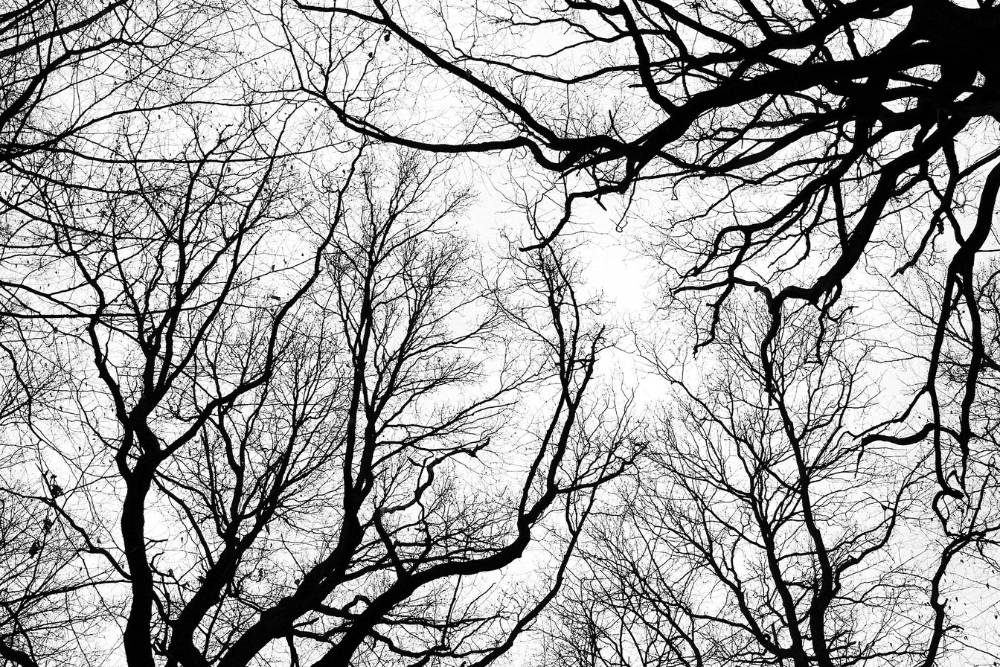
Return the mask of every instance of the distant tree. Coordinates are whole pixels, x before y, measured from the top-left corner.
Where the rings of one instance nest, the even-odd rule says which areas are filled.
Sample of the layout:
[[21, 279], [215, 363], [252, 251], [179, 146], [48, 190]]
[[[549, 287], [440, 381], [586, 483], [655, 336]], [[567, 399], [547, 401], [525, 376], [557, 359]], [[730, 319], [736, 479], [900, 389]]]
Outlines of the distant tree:
[[[721, 319], [714, 370], [701, 379], [683, 379], [667, 364], [658, 367], [679, 390], [678, 405], [667, 411], [636, 478], [622, 488], [621, 505], [582, 546], [568, 591], [558, 602], [547, 645], [546, 664], [579, 665], [922, 665], [951, 664], [952, 653], [978, 660], [992, 656], [989, 621], [997, 610], [975, 592], [996, 574], [995, 561], [978, 557], [992, 552], [1000, 525], [995, 468], [985, 457], [970, 465], [971, 510], [940, 524], [929, 504], [935, 492], [933, 465], [921, 451], [898, 446], [918, 439], [894, 437], [871, 413], [878, 386], [865, 376], [863, 359], [872, 351], [856, 326], [838, 322], [817, 342], [817, 314], [801, 309], [786, 320], [774, 342], [766, 373], [756, 343], [771, 327], [766, 311]], [[969, 592], [965, 576], [983, 577]], [[967, 557], [976, 563], [964, 568], [957, 562]]]

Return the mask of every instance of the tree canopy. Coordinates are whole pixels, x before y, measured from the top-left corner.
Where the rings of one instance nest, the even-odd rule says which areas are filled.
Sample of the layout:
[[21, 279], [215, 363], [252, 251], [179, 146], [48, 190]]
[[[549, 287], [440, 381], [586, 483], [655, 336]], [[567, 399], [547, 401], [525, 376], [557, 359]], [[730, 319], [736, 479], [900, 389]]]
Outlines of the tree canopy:
[[[1000, 6], [947, 0], [526, 0], [350, 0], [29, 0], [0, 9], [0, 593], [0, 663], [15, 665], [242, 666], [297, 665], [830, 666], [998, 664], [1000, 313], [995, 212], [1000, 185]], [[612, 246], [629, 254], [649, 284], [641, 316], [627, 316], [602, 291], [623, 278], [591, 268]]]

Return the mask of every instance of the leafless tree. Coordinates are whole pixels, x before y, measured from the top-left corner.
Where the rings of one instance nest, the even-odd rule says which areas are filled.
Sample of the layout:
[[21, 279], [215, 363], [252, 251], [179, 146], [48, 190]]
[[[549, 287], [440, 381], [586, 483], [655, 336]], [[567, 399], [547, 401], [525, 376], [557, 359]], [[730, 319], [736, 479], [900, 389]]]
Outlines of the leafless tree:
[[877, 365], [863, 363], [875, 351], [861, 328], [844, 317], [818, 334], [819, 315], [804, 308], [787, 318], [764, 359], [757, 344], [772, 326], [765, 309], [748, 315], [728, 311], [719, 321], [717, 353], [701, 378], [648, 351], [647, 356], [679, 393], [675, 407], [668, 408], [650, 444], [650, 458], [631, 483], [622, 488], [620, 504], [581, 552], [575, 580], [555, 609], [558, 620], [548, 642], [548, 660], [564, 665], [922, 665], [949, 664], [949, 653], [995, 660], [989, 621], [997, 613], [986, 593], [996, 572], [993, 557], [1000, 520], [990, 437], [978, 442], [970, 480], [971, 508], [941, 524], [930, 507], [936, 491], [933, 462], [925, 451], [909, 447], [919, 438], [899, 435], [874, 413], [879, 385], [866, 372]]
[[[991, 653], [975, 615], [992, 613], [1000, 516], [996, 486], [998, 334], [995, 213], [1000, 176], [996, 136], [1000, 7], [940, 0], [856, 0], [794, 5], [742, 0], [653, 0], [427, 3], [410, 0], [215, 2], [208, 0], [30, 0], [0, 13], [0, 486], [0, 658], [12, 664], [245, 665], [489, 665], [538, 630], [543, 659], [569, 665], [937, 664]], [[638, 239], [657, 264], [663, 289], [649, 327], [636, 327], [637, 349], [671, 397], [661, 412], [633, 418], [636, 388], [605, 386], [598, 369], [629, 354], [601, 324], [603, 311], [568, 236], [589, 199], [624, 221], [643, 217]], [[525, 248], [492, 249], [454, 226], [473, 200], [448, 167], [455, 156], [509, 160], [531, 239]]]
[[[804, 302], [828, 312], [871, 259], [879, 256], [884, 274], [904, 273], [944, 236], [950, 249], [949, 274], [939, 295], [939, 331], [964, 310], [975, 323], [975, 260], [990, 238], [1000, 172], [992, 131], [997, 98], [993, 31], [1000, 14], [990, 1], [963, 7], [945, 0], [866, 1], [784, 6], [757, 2], [600, 2], [480, 3], [468, 8], [373, 0], [353, 4], [298, 2], [285, 18], [302, 89], [331, 109], [344, 124], [367, 136], [436, 152], [521, 151], [568, 189], [560, 218], [538, 240], [546, 244], [570, 221], [576, 201], [658, 187], [673, 193], [676, 201], [660, 223], [662, 248], [672, 250], [673, 288], [708, 294], [702, 343], [713, 341], [720, 308], [732, 295], [757, 290], [772, 314], [773, 326], [762, 350], [777, 336], [783, 312]], [[971, 431], [970, 414], [984, 360], [978, 343], [967, 372], [964, 406], [956, 415], [943, 415], [938, 397], [939, 350], [932, 354], [925, 385], [913, 397], [934, 413], [935, 428], [926, 434], [935, 453], [941, 498], [962, 498]], [[374, 63], [363, 69], [352, 87], [333, 88], [314, 64], [325, 34], [328, 43], [378, 45], [380, 35], [387, 47], [366, 49]], [[427, 80], [451, 82], [453, 92], [445, 99], [423, 95], [427, 110], [444, 103], [466, 121], [444, 127], [420, 122], [421, 112], [399, 113], [401, 96], [420, 95]], [[898, 249], [882, 259], [885, 244]]]
[[[929, 581], [933, 632], [913, 658], [932, 662], [950, 627], [940, 588], [955, 555], [991, 545], [994, 497], [990, 376], [995, 368], [988, 310], [983, 310], [990, 275], [981, 258], [996, 246], [993, 222], [1000, 179], [995, 134], [997, 98], [993, 32], [1000, 12], [991, 2], [961, 5], [943, 0], [778, 5], [755, 2], [604, 2], [478, 3], [471, 8], [373, 0], [349, 5], [300, 2], [285, 18], [302, 90], [328, 107], [343, 123], [366, 136], [438, 153], [508, 152], [526, 156], [566, 192], [560, 212], [534, 246], [543, 247], [564, 230], [581, 198], [606, 202], [614, 195], [664, 193], [648, 246], [661, 260], [668, 300], [692, 307], [697, 351], [719, 341], [729, 302], [756, 299], [767, 315], [755, 358], [765, 397], [781, 392], [782, 344], [788, 320], [795, 329], [803, 307], [814, 309], [817, 350], [857, 299], [873, 297], [871, 274], [892, 293], [906, 293], [914, 283], [933, 290], [920, 304], [921, 326], [933, 325], [905, 355], [918, 377], [904, 402], [881, 400], [884, 420], [857, 434], [856, 447], [926, 453], [937, 489], [917, 494], [944, 541], [935, 566], [923, 574]], [[311, 58], [324, 38], [378, 46], [351, 88], [331, 88]], [[828, 609], [839, 577], [833, 564], [809, 609]], [[459, 111], [457, 125], [421, 122], [429, 110], [444, 104]], [[810, 650], [809, 661], [840, 660], [830, 646]], [[872, 336], [891, 345], [901, 328], [891, 324]], [[424, 100], [423, 107], [400, 114], [402, 96]], [[446, 96], [432, 96], [427, 81], [451, 83]], [[806, 420], [800, 406], [788, 406], [785, 421]], [[824, 641], [811, 627], [809, 641]], [[901, 639], [894, 650], [911, 650]], [[807, 621], [823, 623], [822, 612]]]
[[185, 0], [143, 3], [130, 0], [32, 0], [12, 5], [0, 13], [0, 79], [3, 90], [0, 106], [0, 163], [9, 177], [25, 170], [47, 174], [45, 161], [38, 153], [55, 152], [99, 153], [110, 147], [116, 121], [131, 114], [169, 107], [188, 101], [212, 82], [216, 70], [205, 67], [207, 52], [225, 47], [219, 32], [202, 27], [219, 13], [210, 3]]
[[[447, 183], [448, 170], [407, 153], [386, 168], [363, 148], [324, 174], [290, 157], [269, 132], [275, 120], [250, 110], [241, 124], [217, 131], [198, 121], [178, 125], [179, 159], [152, 164], [143, 158], [154, 135], [131, 136], [118, 149], [134, 156], [126, 171], [118, 166], [93, 172], [89, 189], [39, 188], [39, 205], [12, 234], [5, 258], [5, 316], [46, 332], [74, 363], [64, 373], [76, 379], [73, 415], [29, 422], [25, 433], [40, 450], [41, 489], [19, 495], [42, 506], [66, 538], [74, 564], [87, 570], [81, 616], [62, 619], [63, 624], [103, 624], [81, 647], [134, 665], [363, 664], [454, 662], [486, 664], [506, 652], [555, 593], [598, 488], [629, 464], [627, 434], [585, 402], [606, 336], [589, 322], [592, 310], [574, 294], [572, 265], [554, 247], [510, 262], [490, 280], [475, 269], [475, 251], [445, 224], [462, 213], [470, 193]], [[549, 576], [517, 594], [494, 575], [521, 558], [542, 533], [554, 536]], [[12, 615], [4, 646], [24, 665], [44, 664], [45, 654], [32, 649], [30, 615]], [[529, 400], [544, 412], [520, 423], [521, 406]], [[55, 553], [42, 545], [24, 562], [40, 564]], [[39, 531], [10, 517], [23, 542]], [[122, 625], [120, 655], [109, 636], [116, 623]]]
[[[21, 438], [28, 424], [43, 417], [56, 401], [58, 382], [56, 361], [44, 348], [46, 341], [36, 339], [32, 334], [33, 327], [23, 327], [18, 320], [4, 318], [0, 348], [3, 354], [0, 388], [0, 532], [0, 636], [0, 658], [14, 665], [28, 664], [38, 655], [52, 660], [65, 655], [65, 642], [72, 638], [64, 631], [64, 612], [80, 585], [87, 586], [86, 577], [76, 577], [68, 571], [74, 559], [72, 544], [66, 540], [44, 503], [33, 499], [37, 492], [24, 481], [23, 476], [39, 477], [32, 450]], [[53, 483], [58, 490], [57, 482], [46, 477], [44, 481]], [[20, 640], [12, 643], [11, 636]]]

